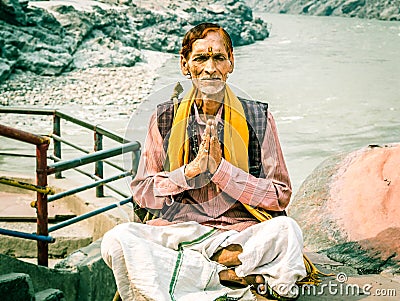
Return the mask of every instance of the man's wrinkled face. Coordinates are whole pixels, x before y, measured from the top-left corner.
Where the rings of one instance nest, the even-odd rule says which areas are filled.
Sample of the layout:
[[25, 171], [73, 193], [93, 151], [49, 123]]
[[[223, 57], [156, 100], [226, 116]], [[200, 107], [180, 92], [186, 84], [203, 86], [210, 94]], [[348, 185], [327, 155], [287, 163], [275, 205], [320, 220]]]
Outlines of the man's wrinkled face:
[[203, 94], [212, 95], [221, 91], [224, 87], [229, 73], [233, 72], [233, 55], [229, 56], [222, 37], [219, 32], [211, 31], [202, 39], [199, 39], [194, 42], [192, 46], [192, 51], [187, 60], [183, 57], [181, 57], [181, 68], [184, 75], [190, 73], [193, 83]]

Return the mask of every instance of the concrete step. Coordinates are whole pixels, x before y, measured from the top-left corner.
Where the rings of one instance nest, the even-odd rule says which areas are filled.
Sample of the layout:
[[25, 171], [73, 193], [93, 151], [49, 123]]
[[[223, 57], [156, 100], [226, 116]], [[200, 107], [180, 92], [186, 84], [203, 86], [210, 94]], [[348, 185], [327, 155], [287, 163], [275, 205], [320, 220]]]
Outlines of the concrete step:
[[[3, 206], [0, 210], [0, 228], [8, 229], [18, 231], [29, 233], [35, 233], [37, 227], [36, 222], [33, 222], [27, 218], [36, 219], [36, 209], [30, 207], [30, 202], [35, 199], [34, 194], [28, 192], [20, 193], [0, 191], [0, 201]], [[49, 234], [56, 239], [56, 243], [49, 244], [49, 257], [54, 258], [64, 258], [69, 254], [82, 247], [89, 245], [93, 241], [92, 234], [84, 221], [53, 232]], [[0, 253], [16, 257], [36, 258], [37, 252], [36, 241], [2, 235], [0, 238]], [[49, 204], [49, 216], [54, 218], [58, 215], [65, 215], [76, 216], [73, 212], [67, 208], [65, 204], [55, 202]], [[24, 218], [27, 222], [22, 222]], [[49, 226], [53, 225], [50, 222]]]
[[31, 301], [35, 300], [34, 297], [34, 292], [32, 282], [28, 274], [20, 273], [11, 273], [9, 274], [0, 275], [0, 295], [2, 301]]
[[41, 291], [35, 294], [35, 301], [65, 301], [64, 293], [61, 291], [57, 289], [46, 289], [48, 290]]

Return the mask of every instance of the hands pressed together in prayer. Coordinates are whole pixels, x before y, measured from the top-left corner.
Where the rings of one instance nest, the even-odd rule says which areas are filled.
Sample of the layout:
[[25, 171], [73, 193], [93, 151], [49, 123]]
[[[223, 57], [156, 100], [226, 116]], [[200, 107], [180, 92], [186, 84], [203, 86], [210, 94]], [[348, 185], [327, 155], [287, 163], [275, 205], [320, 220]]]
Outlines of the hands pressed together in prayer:
[[202, 140], [200, 144], [198, 153], [195, 159], [186, 165], [184, 173], [187, 178], [193, 178], [200, 174], [208, 171], [212, 174], [214, 174], [218, 167], [221, 161], [222, 157], [222, 150], [218, 139], [217, 130], [217, 126], [216, 121], [212, 119], [208, 119], [205, 131], [202, 137]]

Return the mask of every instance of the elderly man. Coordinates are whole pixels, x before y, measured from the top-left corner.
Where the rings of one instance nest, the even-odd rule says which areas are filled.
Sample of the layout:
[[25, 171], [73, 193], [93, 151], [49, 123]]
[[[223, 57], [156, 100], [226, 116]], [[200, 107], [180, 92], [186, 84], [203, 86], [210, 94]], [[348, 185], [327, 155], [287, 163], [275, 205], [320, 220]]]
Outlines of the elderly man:
[[265, 103], [238, 98], [226, 83], [228, 76], [234, 69], [234, 59], [232, 43], [228, 33], [216, 24], [202, 23], [188, 31], [183, 39], [180, 60], [182, 74], [191, 78], [192, 88], [183, 99], [165, 102], [159, 105], [151, 117], [146, 142], [142, 153], [137, 175], [131, 185], [134, 199], [141, 207], [157, 210], [159, 217], [144, 224], [130, 223], [118, 225], [104, 236], [102, 244], [102, 254], [105, 261], [113, 270], [119, 292], [123, 300], [217, 300], [255, 300], [254, 293], [281, 300], [292, 300], [298, 296], [295, 283], [306, 276], [302, 253], [302, 234], [296, 222], [287, 216], [284, 211], [290, 200], [291, 186], [277, 134], [275, 122]]

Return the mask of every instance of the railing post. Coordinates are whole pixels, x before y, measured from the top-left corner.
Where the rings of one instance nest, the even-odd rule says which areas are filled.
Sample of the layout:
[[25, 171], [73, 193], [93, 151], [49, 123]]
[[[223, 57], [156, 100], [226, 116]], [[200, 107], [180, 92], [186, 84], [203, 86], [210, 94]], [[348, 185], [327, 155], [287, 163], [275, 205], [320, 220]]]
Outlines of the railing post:
[[[103, 135], [98, 133], [97, 131], [94, 132], [95, 138], [94, 136], [95, 141], [94, 146], [94, 151], [99, 151], [103, 149]], [[103, 162], [102, 160], [98, 160], [95, 164], [95, 175], [100, 178], [103, 178], [104, 174], [103, 167]], [[104, 197], [104, 186], [102, 185], [97, 187], [96, 188], [96, 197]]]
[[[59, 136], [57, 137], [61, 137], [61, 118], [55, 114], [57, 113], [55, 112], [54, 111], [53, 120], [53, 134]], [[61, 159], [61, 142], [53, 138], [54, 148], [54, 156]], [[62, 177], [62, 173], [60, 172], [56, 172], [55, 174], [55, 178], [57, 179], [61, 179]]]
[[[47, 187], [47, 157], [48, 143], [37, 144], [36, 151], [36, 182], [38, 186]], [[47, 198], [47, 194], [37, 192], [37, 204], [36, 202], [37, 210], [37, 234], [39, 235], [48, 236], [48, 217]], [[48, 243], [43, 241], [37, 241], [38, 253], [38, 265], [48, 266]]]

